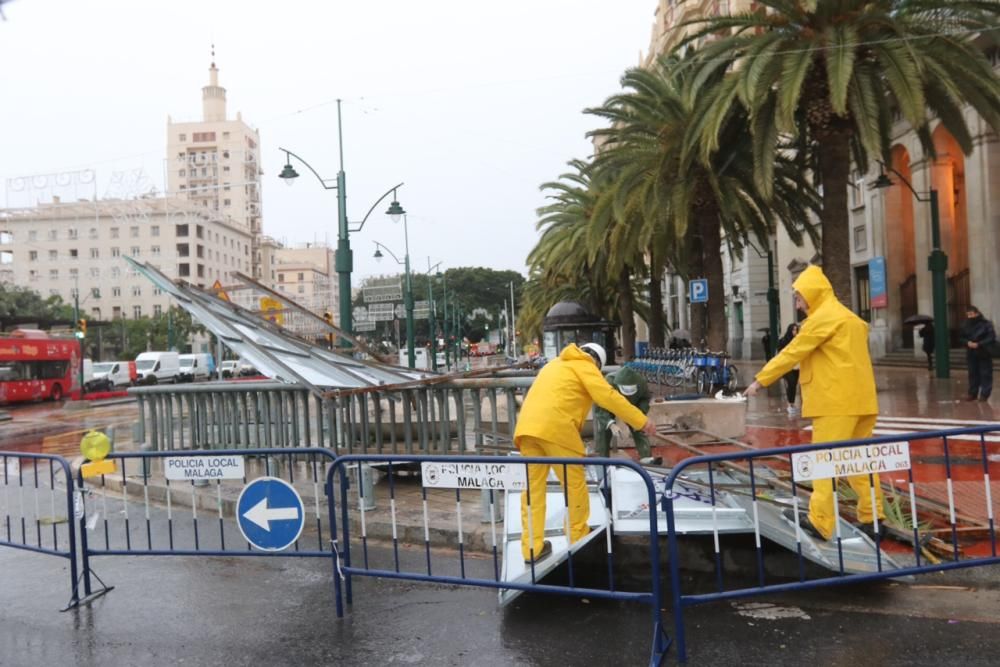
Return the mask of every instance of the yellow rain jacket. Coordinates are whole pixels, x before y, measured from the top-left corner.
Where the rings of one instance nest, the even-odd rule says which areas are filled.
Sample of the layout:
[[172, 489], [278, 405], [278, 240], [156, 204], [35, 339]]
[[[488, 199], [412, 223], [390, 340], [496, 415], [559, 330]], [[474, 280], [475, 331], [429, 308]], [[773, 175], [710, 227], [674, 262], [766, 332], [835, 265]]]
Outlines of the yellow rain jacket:
[[521, 438], [527, 436], [562, 445], [575, 450], [582, 456], [585, 452], [580, 430], [593, 403], [615, 414], [637, 431], [646, 425], [647, 417], [607, 382], [591, 356], [574, 344], [569, 344], [558, 356], [543, 367], [529, 390], [518, 418], [513, 440], [519, 448]]
[[831, 284], [819, 267], [810, 266], [793, 282], [793, 287], [806, 301], [809, 312], [797, 336], [755, 376], [762, 386], [768, 386], [783, 376], [797, 364], [801, 367], [799, 379], [803, 396], [802, 417], [870, 415], [879, 413], [873, 369], [868, 348], [868, 325], [836, 299]]

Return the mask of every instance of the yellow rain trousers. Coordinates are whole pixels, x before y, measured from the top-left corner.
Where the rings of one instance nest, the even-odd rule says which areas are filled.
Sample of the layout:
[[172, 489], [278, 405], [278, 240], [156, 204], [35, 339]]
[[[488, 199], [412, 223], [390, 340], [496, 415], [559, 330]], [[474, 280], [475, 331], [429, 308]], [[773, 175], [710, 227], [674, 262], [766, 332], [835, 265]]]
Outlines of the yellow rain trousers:
[[[522, 495], [521, 513], [522, 523], [522, 551], [525, 562], [537, 557], [543, 547], [546, 509], [546, 491], [549, 469], [554, 471], [564, 491], [568, 509], [569, 534], [571, 543], [578, 541], [589, 533], [588, 521], [590, 512], [589, 499], [583, 467], [578, 465], [529, 465], [528, 470], [528, 492]], [[523, 456], [540, 457], [577, 457], [579, 454], [563, 446], [525, 435], [520, 441], [519, 448]], [[533, 536], [531, 540], [525, 538], [529, 535]]]
[[[830, 416], [816, 417], [813, 422], [812, 443], [818, 443], [867, 438], [871, 436], [876, 422], [876, 414], [863, 416]], [[809, 520], [828, 540], [834, 535], [835, 521], [833, 483], [831, 479], [813, 480], [813, 491], [810, 497], [809, 508]], [[871, 488], [868, 475], [857, 475], [846, 478], [858, 497], [857, 508], [858, 520], [862, 523], [873, 523]], [[873, 475], [876, 498], [876, 505], [879, 509], [879, 522], [884, 521], [883, 496], [879, 481], [879, 475]]]
[[[802, 324], [799, 334], [760, 370], [755, 379], [765, 387], [780, 379], [798, 363], [801, 369], [799, 379], [803, 400], [802, 417], [813, 418], [813, 443], [870, 437], [878, 410], [874, 373], [868, 349], [868, 324], [836, 300], [831, 284], [819, 267], [810, 266], [793, 282], [793, 288], [805, 299], [809, 314]], [[815, 481], [809, 516], [812, 523], [828, 540], [834, 529], [832, 480]], [[858, 519], [868, 524], [873, 521], [868, 475], [848, 478], [851, 485], [859, 494]], [[882, 495], [876, 477], [878, 516], [883, 518]]]
[[[525, 398], [514, 433], [514, 441], [523, 456], [569, 457], [585, 457], [585, 450], [580, 431], [594, 402], [615, 414], [637, 431], [645, 426], [647, 417], [607, 382], [590, 355], [571, 343], [553, 360], [546, 364], [539, 373]], [[546, 508], [546, 482], [549, 469], [554, 469], [566, 493], [569, 509], [569, 538], [574, 543], [588, 533], [589, 500], [582, 466], [567, 466], [564, 477], [562, 464], [552, 466], [536, 464], [528, 466], [529, 493], [522, 494], [522, 549], [525, 560], [530, 560], [532, 547], [536, 558], [543, 546]], [[530, 540], [529, 535], [528, 496], [530, 496]]]

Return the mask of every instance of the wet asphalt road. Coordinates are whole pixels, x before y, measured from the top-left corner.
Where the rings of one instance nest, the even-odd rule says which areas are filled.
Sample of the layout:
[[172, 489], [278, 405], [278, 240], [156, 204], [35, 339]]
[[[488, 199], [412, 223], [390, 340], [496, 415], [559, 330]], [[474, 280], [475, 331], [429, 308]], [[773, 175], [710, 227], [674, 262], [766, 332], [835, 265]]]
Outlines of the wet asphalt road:
[[[329, 562], [306, 559], [228, 558], [219, 559], [108, 557], [95, 560], [96, 571], [117, 589], [85, 608], [60, 614], [69, 594], [69, 576], [63, 560], [0, 547], [0, 664], [5, 665], [392, 665], [646, 665], [651, 637], [651, 611], [642, 605], [547, 596], [523, 596], [506, 609], [498, 609], [493, 591], [356, 578], [355, 601], [344, 619], [336, 619]], [[940, 586], [928, 576], [917, 587], [899, 584], [844, 588], [706, 605], [688, 610], [688, 645], [691, 665], [786, 665], [996, 665], [1000, 654], [1000, 591], [987, 587]], [[488, 576], [489, 561], [471, 562], [470, 568]], [[375, 547], [372, 558], [386, 562], [389, 551]], [[420, 551], [403, 553], [404, 563], [423, 557]]]

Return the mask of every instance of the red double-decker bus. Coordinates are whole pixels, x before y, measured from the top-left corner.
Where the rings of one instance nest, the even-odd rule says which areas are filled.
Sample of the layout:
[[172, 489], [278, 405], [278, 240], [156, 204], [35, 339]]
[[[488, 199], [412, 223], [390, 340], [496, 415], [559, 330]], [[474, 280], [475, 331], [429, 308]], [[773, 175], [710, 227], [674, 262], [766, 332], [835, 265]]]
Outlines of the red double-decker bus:
[[15, 330], [10, 336], [0, 337], [0, 404], [50, 399], [58, 401], [67, 396], [71, 396], [78, 392], [79, 366], [81, 362], [81, 349], [79, 341], [74, 338], [62, 338], [50, 337], [44, 330]]

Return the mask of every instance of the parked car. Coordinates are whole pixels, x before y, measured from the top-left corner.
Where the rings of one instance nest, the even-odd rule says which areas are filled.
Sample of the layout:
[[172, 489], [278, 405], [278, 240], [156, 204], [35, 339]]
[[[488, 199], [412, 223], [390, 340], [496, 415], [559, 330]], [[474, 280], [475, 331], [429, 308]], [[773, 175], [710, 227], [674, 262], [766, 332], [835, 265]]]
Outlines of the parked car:
[[211, 355], [206, 353], [179, 354], [179, 370], [177, 376], [177, 382], [205, 381], [210, 379], [211, 371], [214, 367]]
[[221, 369], [223, 378], [231, 378], [238, 374], [239, 360], [226, 360], [221, 363]]
[[259, 371], [252, 365], [248, 362], [241, 359], [238, 363], [238, 376], [255, 376], [260, 375]]
[[176, 382], [179, 369], [179, 354], [175, 352], [158, 351], [160, 352], [145, 352], [138, 355], [136, 359], [136, 364], [139, 384], [155, 384], [167, 382]]
[[93, 363], [91, 377], [86, 384], [87, 391], [111, 391], [119, 387], [126, 387], [132, 384], [134, 375], [130, 370], [130, 366], [134, 368], [134, 362], [122, 361], [112, 361], [108, 362]]

